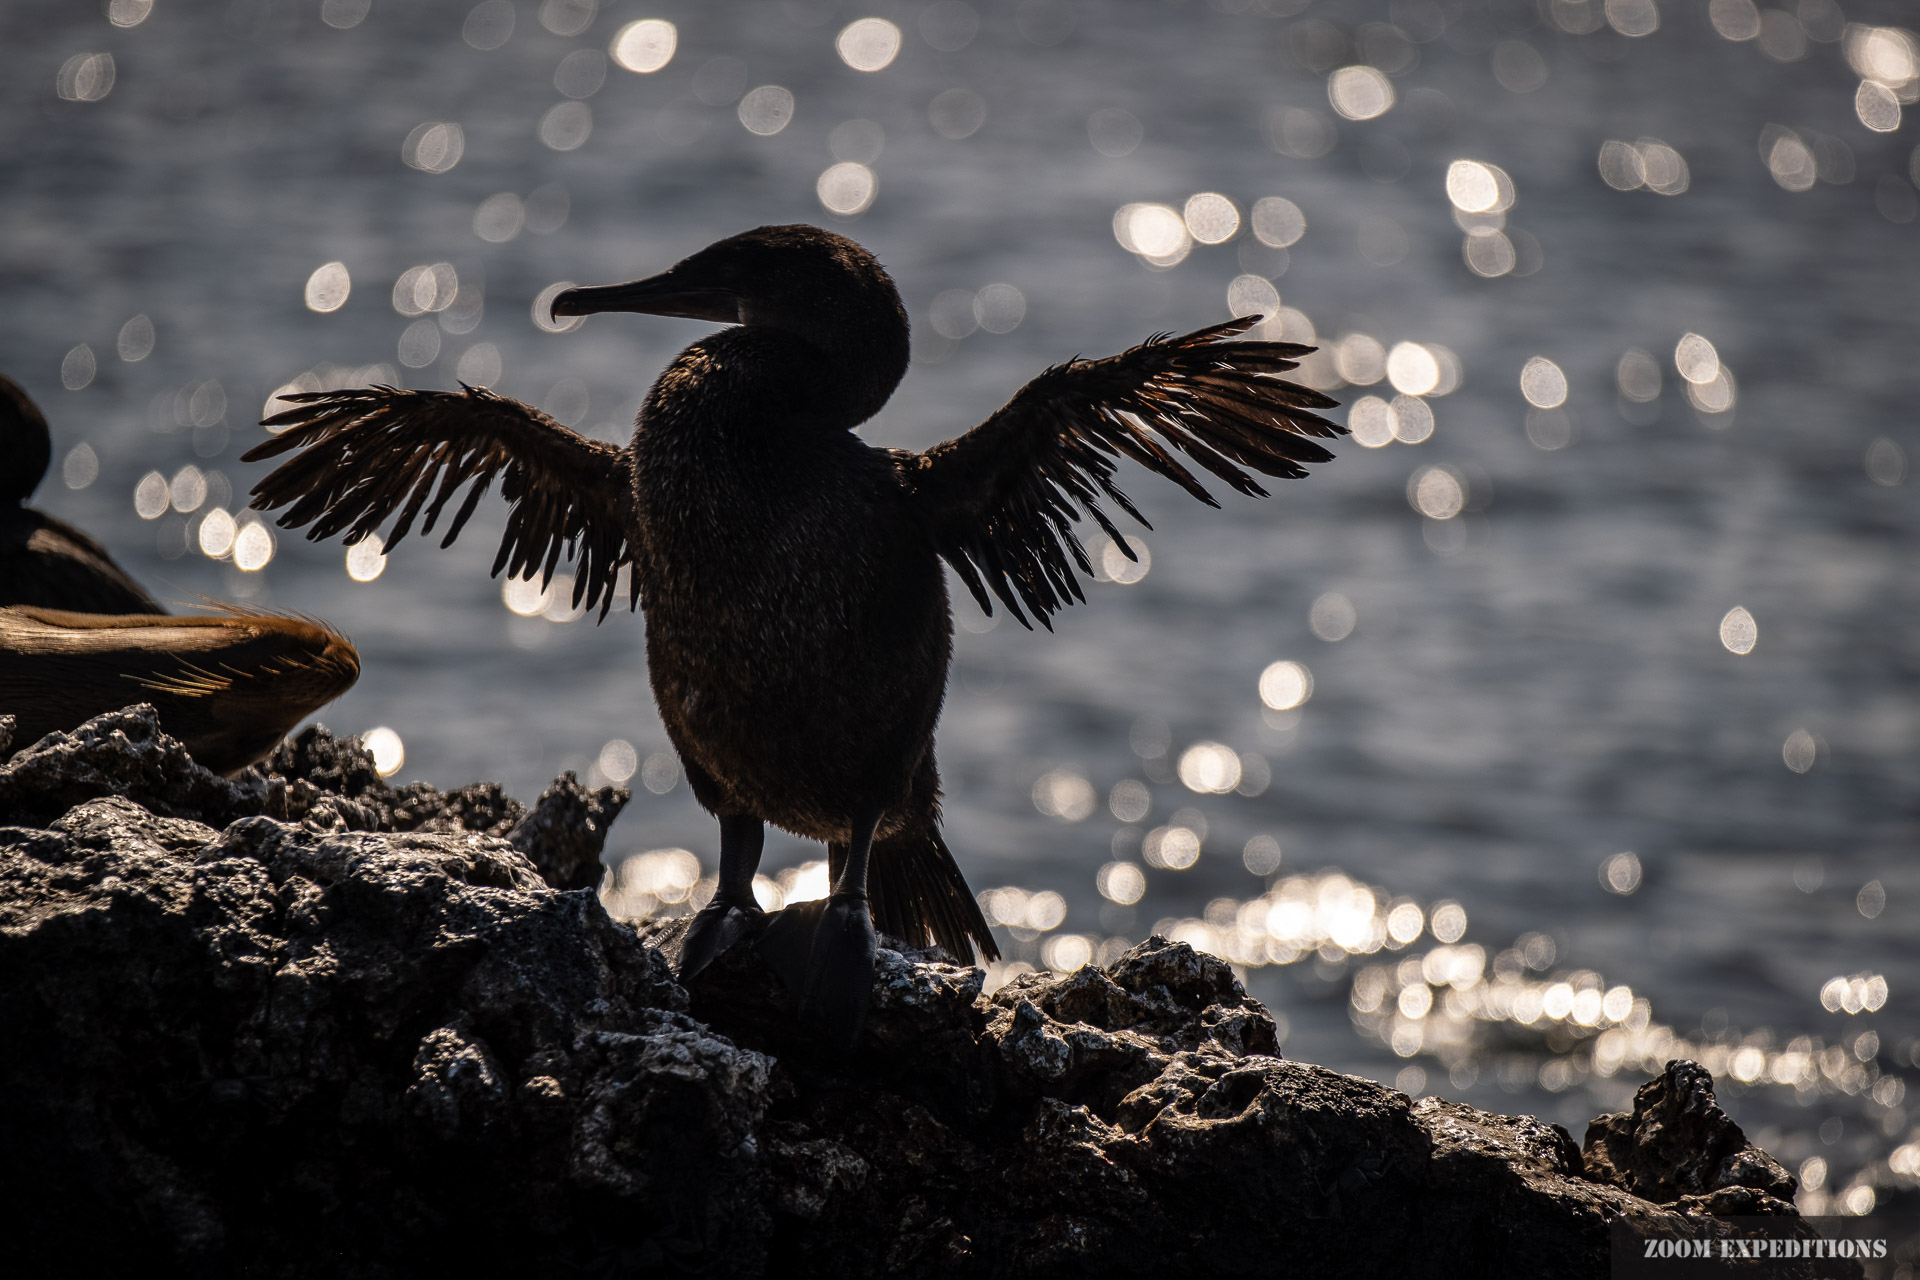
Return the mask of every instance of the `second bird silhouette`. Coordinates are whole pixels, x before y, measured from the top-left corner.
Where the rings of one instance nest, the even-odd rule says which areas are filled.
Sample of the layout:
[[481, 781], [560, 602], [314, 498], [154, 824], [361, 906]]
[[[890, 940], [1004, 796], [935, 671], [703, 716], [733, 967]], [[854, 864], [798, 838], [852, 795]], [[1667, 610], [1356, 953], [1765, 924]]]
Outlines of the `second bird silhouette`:
[[1131, 458], [1217, 506], [1175, 451], [1244, 494], [1265, 494], [1248, 472], [1294, 478], [1332, 455], [1311, 439], [1345, 432], [1312, 411], [1335, 404], [1329, 397], [1278, 378], [1312, 347], [1232, 339], [1256, 322], [1247, 318], [1047, 370], [980, 426], [922, 453], [867, 446], [851, 433], [882, 407], [908, 368], [909, 321], [892, 281], [871, 253], [834, 232], [801, 225], [761, 227], [713, 244], [657, 276], [629, 284], [565, 290], [552, 303], [556, 317], [625, 310], [729, 325], [688, 345], [651, 387], [627, 449], [585, 438], [527, 406], [481, 389], [430, 393], [382, 388], [289, 396], [302, 404], [267, 421], [282, 433], [244, 455], [249, 462], [303, 449], [254, 488], [256, 508], [289, 506], [279, 523], [357, 542], [397, 513], [389, 547], [419, 522], [426, 532], [467, 485], [442, 544], [450, 544], [495, 476], [512, 508], [493, 571], [551, 577], [563, 554], [577, 560], [573, 602], [608, 612], [622, 568], [645, 619], [649, 675], [660, 713], [696, 797], [721, 825], [719, 888], [685, 935], [680, 974], [689, 979], [748, 930], [760, 913], [752, 891], [766, 823], [829, 844], [831, 896], [785, 908], [768, 925], [757, 945], [831, 1044], [850, 1048], [862, 1025], [874, 973], [875, 925], [910, 942], [998, 957], [988, 926], [941, 836], [933, 733], [945, 692], [953, 629], [941, 561], [952, 567], [989, 613], [992, 594], [1025, 624], [1083, 598], [1076, 575], [1092, 571], [1071, 523], [1085, 513], [1125, 547], [1101, 500], [1146, 523], [1113, 481], [1118, 459]]

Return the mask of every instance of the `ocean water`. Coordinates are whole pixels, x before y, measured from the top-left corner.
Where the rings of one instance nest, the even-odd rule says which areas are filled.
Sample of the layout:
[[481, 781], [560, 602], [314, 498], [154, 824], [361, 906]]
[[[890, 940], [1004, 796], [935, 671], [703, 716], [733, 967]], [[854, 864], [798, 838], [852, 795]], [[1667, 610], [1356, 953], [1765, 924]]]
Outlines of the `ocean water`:
[[[919, 448], [968, 429], [1046, 365], [1254, 311], [1324, 347], [1306, 373], [1342, 401], [1359, 435], [1309, 478], [1210, 510], [1137, 473], [1150, 566], [1032, 634], [957, 598], [957, 660], [939, 738], [949, 840], [1004, 931], [1010, 963], [1066, 968], [1160, 929], [1227, 955], [1288, 1026], [1288, 1055], [1572, 1127], [1618, 1105], [1668, 1055], [1706, 1060], [1737, 1120], [1804, 1177], [1803, 1205], [1854, 1213], [1910, 1194], [1920, 1176], [1920, 952], [1920, 660], [1915, 488], [1920, 159], [1911, 122], [1920, 52], [1896, 3], [1472, 0], [759, 4], [341, 0], [13, 0], [0, 15], [0, 364], [44, 404], [57, 442], [40, 505], [91, 530], [165, 600], [243, 599], [322, 615], [358, 642], [363, 680], [319, 718], [343, 733], [387, 728], [398, 780], [500, 780], [527, 801], [562, 768], [635, 787], [608, 845], [617, 910], [680, 911], [713, 869], [715, 830], [679, 781], [646, 687], [639, 618], [585, 619], [486, 575], [505, 509], [493, 499], [451, 550], [415, 538], [351, 568], [341, 545], [247, 532], [245, 451], [278, 388], [487, 382], [599, 437], [624, 441], [648, 379], [699, 325], [616, 315], [553, 334], [532, 318], [543, 289], [649, 275], [718, 236], [764, 222], [815, 221], [860, 239], [893, 271], [916, 324], [916, 366], [865, 438]], [[817, 847], [776, 835], [767, 854], [768, 895], [818, 888]]]

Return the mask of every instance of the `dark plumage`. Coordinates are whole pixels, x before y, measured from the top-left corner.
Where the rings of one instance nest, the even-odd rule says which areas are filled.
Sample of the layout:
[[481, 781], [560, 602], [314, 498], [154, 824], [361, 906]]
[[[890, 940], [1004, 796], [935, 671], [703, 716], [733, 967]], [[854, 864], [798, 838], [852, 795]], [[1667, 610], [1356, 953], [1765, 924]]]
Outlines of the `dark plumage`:
[[526, 406], [491, 394], [364, 390], [288, 397], [301, 404], [267, 421], [283, 433], [245, 455], [250, 461], [304, 449], [254, 488], [256, 507], [292, 506], [280, 523], [358, 540], [398, 513], [390, 544], [418, 520], [429, 531], [464, 485], [472, 485], [446, 529], [449, 543], [496, 475], [514, 508], [494, 568], [551, 574], [563, 553], [580, 557], [574, 599], [607, 612], [623, 564], [645, 617], [652, 690], [696, 796], [722, 824], [720, 890], [690, 928], [681, 967], [690, 976], [747, 928], [764, 821], [828, 843], [836, 891], [827, 901], [790, 907], [772, 922], [759, 946], [840, 1043], [856, 1035], [870, 986], [873, 924], [917, 944], [930, 938], [957, 954], [998, 954], [987, 926], [939, 834], [939, 783], [932, 746], [952, 645], [943, 558], [988, 611], [995, 596], [1025, 624], [1082, 597], [1076, 574], [1092, 571], [1070, 525], [1084, 512], [1114, 532], [1101, 498], [1140, 518], [1113, 480], [1116, 458], [1131, 457], [1213, 503], [1172, 449], [1244, 493], [1264, 493], [1247, 471], [1290, 477], [1331, 456], [1311, 439], [1344, 431], [1310, 411], [1333, 401], [1275, 377], [1311, 348], [1267, 342], [1227, 342], [1254, 322], [1242, 319], [1096, 361], [1073, 360], [1045, 372], [978, 428], [923, 453], [871, 448], [850, 433], [884, 404], [908, 366], [908, 321], [892, 282], [874, 257], [848, 239], [810, 226], [765, 227], [719, 242], [648, 281], [561, 293], [555, 315], [632, 310], [729, 324], [686, 348], [652, 386], [626, 450], [586, 440]]
[[19, 605], [115, 614], [165, 614], [165, 610], [113, 561], [104, 548], [87, 534], [25, 504], [41, 482], [51, 463], [51, 439], [46, 421], [27, 393], [10, 379], [0, 375], [0, 606]]

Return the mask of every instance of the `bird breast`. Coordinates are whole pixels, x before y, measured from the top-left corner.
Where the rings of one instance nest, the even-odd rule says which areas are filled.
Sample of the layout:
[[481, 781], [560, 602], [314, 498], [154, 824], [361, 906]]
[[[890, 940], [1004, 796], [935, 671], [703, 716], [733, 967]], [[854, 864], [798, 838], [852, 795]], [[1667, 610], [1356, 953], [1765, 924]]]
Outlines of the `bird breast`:
[[813, 829], [823, 799], [890, 805], [904, 797], [926, 751], [942, 699], [950, 650], [950, 628], [941, 567], [886, 457], [841, 432], [835, 440], [769, 443], [761, 449], [735, 449], [709, 435], [696, 448], [636, 440], [636, 512], [642, 531], [640, 573], [652, 688], [674, 743], [740, 806], [801, 833]]
[[861, 459], [775, 445], [759, 450], [729, 448], [724, 441], [708, 441], [709, 448], [654, 450], [636, 448], [636, 509], [644, 547], [639, 568], [650, 636], [711, 650], [716, 661], [767, 664], [843, 649], [861, 631], [887, 581], [896, 575], [905, 500], [889, 471]]

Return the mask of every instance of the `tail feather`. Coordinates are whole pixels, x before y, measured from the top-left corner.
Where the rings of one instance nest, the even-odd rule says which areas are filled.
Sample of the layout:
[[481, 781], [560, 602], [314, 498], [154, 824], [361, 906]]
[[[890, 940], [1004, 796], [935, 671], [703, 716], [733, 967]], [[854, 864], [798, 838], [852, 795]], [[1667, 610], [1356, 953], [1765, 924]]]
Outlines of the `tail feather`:
[[[906, 830], [875, 843], [869, 864], [868, 887], [870, 909], [876, 929], [917, 945], [937, 944], [964, 962], [976, 950], [987, 961], [1000, 959], [1000, 952], [970, 888], [936, 827]], [[830, 874], [836, 882], [848, 849], [836, 843], [829, 847]]]

